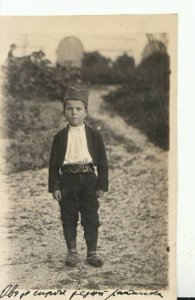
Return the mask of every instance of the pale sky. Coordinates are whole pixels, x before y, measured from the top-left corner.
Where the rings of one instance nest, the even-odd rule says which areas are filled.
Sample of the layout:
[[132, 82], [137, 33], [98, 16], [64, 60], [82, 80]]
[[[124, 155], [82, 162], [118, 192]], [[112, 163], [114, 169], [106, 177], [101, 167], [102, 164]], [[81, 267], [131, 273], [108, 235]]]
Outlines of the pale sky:
[[18, 46], [14, 54], [18, 56], [26, 55], [32, 52], [40, 49], [44, 51], [47, 58], [54, 62], [56, 59], [56, 50], [60, 40], [68, 36], [74, 36], [80, 39], [83, 44], [85, 51], [93, 51], [97, 50], [103, 55], [114, 59], [125, 52], [134, 57], [137, 63], [139, 63], [144, 47], [148, 41], [145, 33], [148, 27], [150, 33], [152, 28], [155, 33], [156, 27], [148, 26], [148, 20], [140, 22], [135, 22], [135, 15], [134, 17], [126, 15], [119, 15], [117, 16], [68, 16], [46, 17], [1, 17], [1, 24], [0, 28], [2, 32], [3, 40], [0, 51], [1, 51], [1, 62], [5, 61], [10, 44], [14, 43]]

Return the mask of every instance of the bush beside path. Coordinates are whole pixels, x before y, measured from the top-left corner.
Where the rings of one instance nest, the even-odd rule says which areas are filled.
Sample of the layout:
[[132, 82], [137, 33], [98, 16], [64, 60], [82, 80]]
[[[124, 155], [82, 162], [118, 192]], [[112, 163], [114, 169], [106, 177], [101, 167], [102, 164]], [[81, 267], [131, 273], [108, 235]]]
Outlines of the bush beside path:
[[168, 213], [167, 152], [155, 146], [139, 131], [129, 126], [119, 117], [111, 113], [102, 111], [100, 107], [101, 97], [106, 91], [94, 89], [91, 92], [91, 104], [90, 109], [92, 117], [87, 121], [102, 132], [107, 150], [110, 168], [110, 190], [100, 202], [100, 208], [99, 212], [101, 224], [100, 229], [98, 251], [104, 258], [105, 263], [102, 268], [96, 269], [86, 264], [86, 248], [82, 228], [78, 225], [78, 243], [79, 263], [77, 269], [70, 269], [65, 266], [66, 248], [62, 231], [58, 204], [47, 191], [47, 169], [23, 171], [5, 176], [5, 181], [9, 189], [9, 211], [7, 215], [9, 250], [7, 265], [8, 274], [11, 283], [19, 283], [20, 288], [43, 289], [61, 288], [78, 289], [138, 288], [159, 289], [167, 287], [168, 265], [168, 251], [167, 223]]

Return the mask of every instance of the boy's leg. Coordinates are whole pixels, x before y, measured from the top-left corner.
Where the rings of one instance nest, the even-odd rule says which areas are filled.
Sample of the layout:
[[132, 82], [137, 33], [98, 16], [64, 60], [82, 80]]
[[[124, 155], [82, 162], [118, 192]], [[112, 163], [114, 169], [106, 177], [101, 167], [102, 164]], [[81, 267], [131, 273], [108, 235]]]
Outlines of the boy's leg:
[[62, 224], [63, 228], [64, 235], [68, 251], [68, 253], [66, 259], [65, 264], [70, 267], [76, 267], [78, 262], [77, 253], [77, 245], [76, 240], [77, 232], [78, 212], [77, 205], [73, 205], [76, 203], [76, 199], [70, 194], [64, 195], [64, 191], [62, 189], [62, 199], [59, 203], [60, 207]]
[[60, 185], [62, 198], [59, 202], [60, 210], [61, 214], [61, 218], [63, 229], [64, 235], [66, 242], [69, 253], [70, 252], [76, 253], [76, 247], [77, 225], [79, 216], [78, 209], [78, 198], [79, 182], [78, 177], [77, 175], [67, 174], [63, 174], [60, 178]]
[[[103, 265], [103, 261], [102, 260], [97, 254], [98, 228], [100, 224], [99, 221], [98, 211], [99, 207], [99, 202], [96, 195], [96, 190], [97, 178], [95, 174], [91, 173], [87, 173], [86, 175], [85, 173], [85, 188], [82, 193], [80, 201], [81, 223], [84, 229], [84, 236], [86, 241], [87, 247], [87, 259], [90, 264], [94, 266], [99, 267]], [[93, 258], [94, 259], [89, 260], [89, 258]]]
[[63, 192], [62, 190], [62, 200], [58, 202], [60, 206], [61, 218], [64, 236], [66, 242], [67, 248], [69, 252], [76, 252], [76, 245], [77, 229], [78, 215], [78, 211], [74, 204], [74, 198], [67, 194], [68, 198], [64, 197]]

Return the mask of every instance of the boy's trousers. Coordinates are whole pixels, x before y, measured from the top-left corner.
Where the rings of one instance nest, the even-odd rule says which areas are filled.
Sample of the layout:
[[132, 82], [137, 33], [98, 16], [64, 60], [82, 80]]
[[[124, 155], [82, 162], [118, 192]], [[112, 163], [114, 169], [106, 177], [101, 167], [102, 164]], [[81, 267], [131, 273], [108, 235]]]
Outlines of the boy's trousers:
[[98, 213], [99, 203], [96, 195], [97, 187], [97, 177], [95, 173], [85, 173], [73, 174], [65, 173], [60, 176], [60, 188], [63, 200], [59, 201], [61, 216], [62, 223], [64, 234], [68, 249], [75, 249], [76, 245], [77, 225], [79, 217], [79, 211], [81, 216], [81, 224], [84, 229], [84, 236], [87, 244], [88, 252], [96, 250], [98, 236], [99, 218]]

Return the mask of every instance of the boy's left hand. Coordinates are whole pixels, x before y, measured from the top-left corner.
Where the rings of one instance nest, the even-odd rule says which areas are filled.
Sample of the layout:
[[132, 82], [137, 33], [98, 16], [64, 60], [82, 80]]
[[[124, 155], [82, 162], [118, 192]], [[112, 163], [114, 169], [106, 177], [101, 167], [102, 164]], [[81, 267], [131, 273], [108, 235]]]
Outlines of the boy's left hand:
[[102, 190], [97, 190], [96, 194], [97, 198], [102, 198], [104, 194], [104, 191]]

